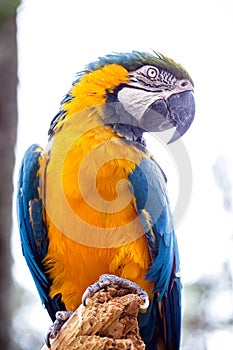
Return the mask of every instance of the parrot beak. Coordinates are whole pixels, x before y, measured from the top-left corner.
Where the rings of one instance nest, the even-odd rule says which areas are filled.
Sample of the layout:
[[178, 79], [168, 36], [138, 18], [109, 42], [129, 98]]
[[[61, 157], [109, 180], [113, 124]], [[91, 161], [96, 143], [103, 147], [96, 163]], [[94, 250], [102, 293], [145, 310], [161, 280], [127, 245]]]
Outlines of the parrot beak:
[[171, 128], [175, 128], [175, 131], [172, 137], [167, 144], [169, 144], [175, 141], [181, 137], [188, 129], [192, 123], [194, 118], [195, 112], [195, 103], [192, 91], [185, 91], [177, 93], [171, 95], [166, 99], [161, 99], [157, 100], [152, 104], [148, 108], [143, 115], [141, 120], [141, 124], [144, 130], [150, 132], [156, 132], [163, 131], [167, 130]]
[[184, 92], [172, 95], [169, 97], [167, 102], [170, 113], [170, 117], [175, 123], [175, 131], [172, 137], [169, 141], [168, 144], [169, 144], [179, 139], [188, 130], [194, 119], [195, 111], [195, 104], [194, 97], [192, 91], [188, 91]]

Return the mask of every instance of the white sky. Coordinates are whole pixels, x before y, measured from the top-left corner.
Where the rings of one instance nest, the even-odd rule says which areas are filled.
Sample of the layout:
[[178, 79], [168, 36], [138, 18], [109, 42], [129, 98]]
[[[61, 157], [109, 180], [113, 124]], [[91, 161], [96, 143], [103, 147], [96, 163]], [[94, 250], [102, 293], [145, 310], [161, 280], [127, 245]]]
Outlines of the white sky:
[[[182, 269], [182, 276], [184, 283], [192, 282], [202, 275], [209, 274], [213, 275], [221, 270], [222, 262], [232, 253], [233, 247], [230, 238], [232, 234], [232, 212], [224, 212], [222, 194], [216, 186], [211, 168], [220, 154], [229, 161], [229, 173], [233, 176], [232, 135], [232, 92], [233, 72], [232, 68], [233, 56], [232, 44], [233, 22], [232, 2], [228, 0], [201, 0], [193, 1], [181, 0], [151, 1], [119, 0], [115, 2], [104, 0], [93, 1], [57, 0], [28, 0], [23, 2], [18, 12], [19, 78], [19, 117], [16, 172], [25, 150], [33, 143], [46, 144], [48, 125], [59, 109], [59, 103], [70, 87], [76, 73], [84, 68], [85, 64], [94, 60], [99, 56], [113, 52], [154, 49], [180, 62], [189, 72], [195, 83], [195, 95], [197, 108], [196, 119], [183, 140], [192, 165], [193, 177], [192, 200], [185, 218], [177, 229], [177, 233], [180, 250]], [[150, 143], [150, 148], [168, 175], [169, 190], [174, 206], [177, 194], [178, 175], [174, 162], [164, 148]], [[16, 260], [15, 272], [17, 280], [24, 285], [34, 286], [27, 274], [21, 252], [18, 234], [14, 233], [13, 246], [14, 256]], [[215, 350], [214, 342], [210, 343], [207, 350]]]

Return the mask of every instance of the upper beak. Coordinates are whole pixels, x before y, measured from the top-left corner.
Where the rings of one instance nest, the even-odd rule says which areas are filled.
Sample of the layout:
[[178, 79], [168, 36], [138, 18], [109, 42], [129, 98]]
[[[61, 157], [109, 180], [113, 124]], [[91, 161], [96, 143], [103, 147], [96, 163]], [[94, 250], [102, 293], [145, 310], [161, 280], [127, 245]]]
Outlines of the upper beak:
[[172, 95], [169, 97], [167, 102], [170, 113], [170, 118], [174, 121], [175, 125], [175, 131], [172, 137], [169, 141], [168, 144], [169, 144], [175, 141], [181, 137], [188, 130], [194, 119], [195, 111], [195, 102], [194, 98], [193, 93], [192, 91], [184, 91], [186, 92], [179, 93]]
[[181, 137], [188, 129], [193, 121], [195, 113], [195, 103], [192, 91], [188, 90], [189, 91], [178, 92], [171, 95], [166, 99], [160, 98], [162, 99], [157, 100], [149, 106], [144, 114], [143, 114], [141, 122], [144, 130], [149, 131], [164, 131], [169, 129], [173, 127], [176, 129], [172, 137], [168, 143], [172, 143]]

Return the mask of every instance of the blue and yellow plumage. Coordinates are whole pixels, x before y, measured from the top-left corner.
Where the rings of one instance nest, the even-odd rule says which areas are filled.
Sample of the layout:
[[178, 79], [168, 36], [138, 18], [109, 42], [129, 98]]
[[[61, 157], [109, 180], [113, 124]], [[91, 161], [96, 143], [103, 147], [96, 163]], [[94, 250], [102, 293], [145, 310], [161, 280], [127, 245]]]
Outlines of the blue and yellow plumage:
[[129, 54], [110, 55], [88, 65], [85, 71], [81, 73], [62, 102], [60, 111], [51, 123], [49, 131], [49, 142], [45, 150], [35, 144], [27, 150], [20, 171], [18, 198], [18, 215], [23, 252], [43, 303], [53, 320], [56, 311], [63, 309], [74, 310], [80, 304], [83, 292], [104, 273], [114, 274], [133, 281], [146, 290], [150, 298], [150, 305], [147, 311], [139, 316], [140, 331], [148, 349], [179, 349], [181, 320], [180, 301], [179, 257], [166, 190], [166, 176], [146, 148], [143, 133], [147, 131], [160, 131], [175, 127], [176, 131], [170, 142], [174, 141], [185, 133], [194, 118], [193, 83], [187, 72], [173, 61], [160, 54], [139, 53], [135, 51]]

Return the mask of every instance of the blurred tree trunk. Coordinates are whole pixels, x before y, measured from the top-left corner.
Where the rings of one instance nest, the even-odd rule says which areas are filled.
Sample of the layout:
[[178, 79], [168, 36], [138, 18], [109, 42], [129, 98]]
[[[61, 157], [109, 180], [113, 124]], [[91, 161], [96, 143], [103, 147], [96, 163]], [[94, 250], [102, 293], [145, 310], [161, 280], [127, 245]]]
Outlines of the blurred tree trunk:
[[16, 99], [17, 77], [16, 31], [16, 10], [18, 2], [14, 0], [0, 0], [0, 219], [0, 310], [0, 317], [1, 321], [0, 332], [0, 340], [1, 348], [5, 350], [12, 349], [10, 338], [11, 316], [11, 255], [10, 244], [12, 220], [12, 192], [13, 190], [12, 177], [14, 165], [14, 148], [16, 139], [17, 119], [17, 106]]

